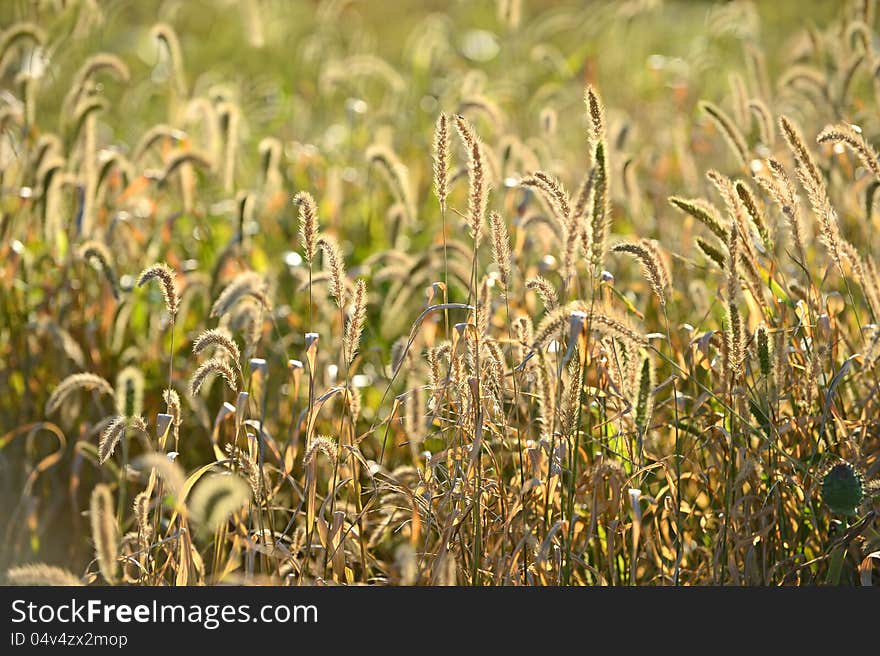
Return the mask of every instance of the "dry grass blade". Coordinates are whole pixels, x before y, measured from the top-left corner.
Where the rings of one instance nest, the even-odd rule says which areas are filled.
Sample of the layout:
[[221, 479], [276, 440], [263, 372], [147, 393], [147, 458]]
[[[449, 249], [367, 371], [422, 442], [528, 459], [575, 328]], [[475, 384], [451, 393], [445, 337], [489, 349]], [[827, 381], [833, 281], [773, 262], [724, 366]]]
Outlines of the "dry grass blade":
[[266, 310], [271, 310], [271, 303], [267, 295], [265, 283], [260, 275], [252, 271], [244, 271], [236, 276], [223, 290], [217, 298], [211, 309], [210, 317], [219, 317], [227, 314], [240, 299], [247, 297], [255, 298]]
[[109, 487], [104, 484], [98, 484], [92, 492], [90, 506], [90, 517], [92, 532], [92, 537], [98, 562], [102, 575], [107, 583], [113, 584], [117, 579], [118, 565], [119, 536], [114, 512], [112, 495]]

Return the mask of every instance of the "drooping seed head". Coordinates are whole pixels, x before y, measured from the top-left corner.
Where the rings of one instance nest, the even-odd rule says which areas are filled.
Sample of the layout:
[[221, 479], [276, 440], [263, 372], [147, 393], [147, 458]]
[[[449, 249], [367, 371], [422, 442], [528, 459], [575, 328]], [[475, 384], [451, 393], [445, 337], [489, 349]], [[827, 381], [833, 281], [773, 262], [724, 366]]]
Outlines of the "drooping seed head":
[[168, 313], [174, 318], [179, 308], [180, 298], [176, 289], [174, 272], [166, 263], [158, 263], [143, 270], [138, 279], [137, 286], [141, 287], [151, 280], [155, 279], [158, 281]]

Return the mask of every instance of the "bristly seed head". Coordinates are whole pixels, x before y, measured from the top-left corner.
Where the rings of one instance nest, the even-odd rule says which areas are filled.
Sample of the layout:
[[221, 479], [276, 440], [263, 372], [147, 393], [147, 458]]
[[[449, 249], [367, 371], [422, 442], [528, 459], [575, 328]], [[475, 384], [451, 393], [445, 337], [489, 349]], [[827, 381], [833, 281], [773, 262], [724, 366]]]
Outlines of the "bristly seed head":
[[139, 288], [153, 279], [158, 279], [167, 310], [170, 315], [174, 317], [178, 311], [180, 299], [175, 286], [175, 273], [166, 263], [159, 263], [146, 268], [140, 275], [137, 284]]
[[450, 138], [447, 114], [441, 112], [438, 117], [435, 128], [433, 146], [433, 163], [434, 187], [439, 203], [441, 211], [445, 213], [448, 193], [448, 178], [449, 156]]
[[310, 264], [313, 260], [317, 249], [318, 227], [318, 214], [317, 205], [311, 194], [305, 191], [301, 191], [295, 195], [293, 202], [299, 207], [300, 230], [299, 231], [300, 240], [304, 250], [305, 259]]

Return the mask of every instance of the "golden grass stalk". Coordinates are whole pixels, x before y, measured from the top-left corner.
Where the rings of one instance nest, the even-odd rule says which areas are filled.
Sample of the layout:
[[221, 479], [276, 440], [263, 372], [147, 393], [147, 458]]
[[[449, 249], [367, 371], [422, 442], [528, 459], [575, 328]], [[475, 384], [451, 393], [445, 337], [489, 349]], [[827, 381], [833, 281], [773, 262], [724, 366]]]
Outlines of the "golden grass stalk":
[[362, 279], [358, 279], [355, 288], [354, 300], [351, 314], [345, 326], [343, 349], [347, 359], [347, 364], [349, 367], [354, 360], [360, 346], [361, 339], [364, 326], [367, 316], [367, 297], [366, 282]]
[[748, 94], [746, 88], [745, 83], [741, 74], [737, 72], [733, 72], [728, 77], [734, 111], [735, 124], [742, 130], [748, 131], [749, 119]]
[[210, 375], [217, 374], [221, 376], [231, 391], [236, 391], [235, 374], [224, 359], [215, 358], [211, 358], [198, 367], [190, 379], [190, 396], [196, 396], [203, 384]]
[[788, 346], [784, 330], [780, 329], [774, 332], [772, 377], [775, 385], [778, 390], [783, 388], [786, 382], [786, 376], [788, 369]]
[[742, 373], [743, 351], [743, 326], [737, 303], [739, 288], [738, 264], [739, 260], [739, 233], [737, 228], [734, 224], [730, 230], [728, 245], [728, 257], [725, 268], [726, 288], [726, 316], [725, 335], [727, 365], [724, 369], [733, 376], [738, 377]]
[[764, 52], [756, 45], [750, 43], [745, 46], [746, 61], [749, 74], [752, 84], [760, 98], [768, 103], [771, 99], [771, 90], [767, 72]]
[[508, 29], [515, 30], [519, 27], [521, 19], [522, 0], [497, 0], [496, 5], [496, 10], [499, 21], [506, 25]]
[[236, 326], [243, 332], [245, 339], [245, 358], [249, 359], [254, 355], [257, 346], [262, 338], [264, 325], [264, 305], [247, 298], [246, 302], [242, 303], [236, 310], [230, 325]]
[[217, 111], [225, 130], [225, 149], [223, 157], [223, 188], [226, 193], [231, 194], [235, 187], [235, 170], [238, 152], [239, 125], [241, 113], [237, 105], [229, 101], [225, 101], [218, 104]]
[[783, 114], [779, 119], [779, 125], [785, 140], [795, 159], [798, 175], [807, 190], [815, 187], [822, 186], [823, 182], [821, 174], [796, 124]]
[[361, 392], [358, 388], [351, 385], [348, 385], [344, 391], [345, 401], [348, 406], [351, 416], [351, 420], [353, 425], [357, 423], [362, 411], [362, 405], [363, 401]]
[[655, 244], [649, 240], [643, 239], [638, 242], [626, 242], [619, 244], [612, 248], [612, 252], [626, 253], [638, 260], [642, 267], [643, 273], [652, 290], [660, 302], [662, 307], [666, 305], [666, 289], [671, 288], [671, 279], [667, 268]]
[[118, 529], [114, 515], [112, 495], [110, 487], [103, 483], [96, 485], [91, 495], [90, 508], [90, 517], [93, 541], [95, 546], [95, 551], [101, 573], [107, 583], [113, 584], [116, 580], [118, 565], [117, 561], [119, 546], [119, 540]]
[[762, 375], [766, 377], [770, 375], [772, 367], [772, 361], [768, 330], [766, 324], [762, 323], [756, 328], [755, 335], [755, 341], [759, 364], [759, 368]]
[[727, 322], [725, 328], [725, 334], [728, 362], [728, 371], [733, 377], [738, 378], [742, 373], [742, 368], [744, 356], [743, 321], [735, 301], [729, 301], [726, 306], [727, 314]]
[[48, 319], [42, 319], [37, 322], [37, 329], [40, 334], [49, 334], [61, 352], [75, 364], [77, 368], [81, 369], [85, 368], [85, 355], [81, 347], [68, 331], [61, 327], [56, 321]]
[[141, 540], [145, 541], [148, 540], [152, 532], [152, 528], [149, 517], [150, 505], [151, 500], [148, 491], [144, 490], [135, 497], [132, 507], [135, 520]]
[[280, 184], [280, 166], [282, 159], [283, 145], [280, 140], [274, 137], [266, 137], [260, 141], [258, 148], [261, 158], [261, 165], [262, 180], [264, 188], [269, 191], [275, 191]]
[[608, 234], [610, 230], [610, 199], [608, 185], [608, 172], [604, 141], [599, 141], [596, 147], [594, 159], [595, 160], [592, 196], [592, 210], [590, 228], [590, 252], [592, 264], [597, 270], [601, 270], [607, 243]]
[[435, 400], [439, 399], [444, 386], [444, 376], [441, 369], [444, 358], [448, 358], [450, 349], [450, 342], [445, 342], [439, 346], [427, 348], [426, 357], [428, 364], [428, 380]]
[[545, 172], [538, 170], [520, 181], [520, 186], [536, 188], [561, 226], [565, 226], [571, 213], [568, 196], [562, 184], [556, 179]]
[[101, 71], [109, 71], [119, 81], [125, 83], [130, 80], [130, 72], [124, 61], [116, 55], [109, 53], [96, 53], [88, 58], [80, 67], [74, 75], [62, 105], [66, 113], [73, 112], [80, 103], [81, 98], [87, 91], [87, 87], [92, 78]]
[[151, 280], [156, 279], [160, 286], [167, 311], [173, 318], [179, 309], [180, 298], [176, 289], [175, 280], [175, 272], [166, 264], [160, 263], [150, 266], [143, 270], [138, 279], [137, 286], [141, 287]]
[[408, 170], [392, 149], [380, 144], [375, 144], [367, 149], [366, 154], [367, 161], [378, 166], [386, 179], [399, 207], [402, 208], [406, 219], [410, 220], [414, 217], [415, 205], [411, 191]]
[[329, 290], [331, 295], [335, 300], [338, 307], [342, 308], [345, 301], [345, 272], [344, 259], [340, 248], [336, 240], [327, 235], [322, 235], [317, 242], [318, 246], [323, 250], [325, 261], [325, 266], [330, 274], [329, 283], [330, 281]]
[[467, 220], [475, 246], [477, 248], [481, 240], [483, 221], [488, 201], [488, 185], [485, 175], [483, 157], [483, 146], [470, 123], [460, 116], [455, 116], [455, 122], [458, 133], [467, 150], [468, 158], [468, 173], [469, 187]]
[[55, 412], [69, 395], [74, 392], [83, 389], [97, 392], [111, 396], [114, 396], [114, 391], [112, 385], [105, 379], [95, 374], [89, 373], [79, 373], [77, 374], [72, 374], [64, 379], [52, 392], [46, 404], [46, 413], [51, 414]]
[[653, 409], [653, 392], [655, 385], [654, 374], [654, 370], [650, 357], [643, 357], [639, 368], [638, 383], [637, 388], [638, 392], [635, 404], [635, 424], [639, 438], [642, 439], [646, 433]]
[[589, 207], [590, 198], [592, 196], [595, 173], [592, 168], [583, 178], [575, 194], [572, 199], [571, 208], [571, 214], [568, 220], [569, 226], [576, 225], [581, 233], [581, 238], [585, 240], [584, 243], [588, 247], [590, 235], [585, 233], [589, 231], [589, 223], [585, 221]]
[[511, 272], [511, 252], [509, 238], [506, 223], [498, 212], [492, 211], [489, 216], [490, 234], [493, 258], [499, 272], [502, 284], [507, 288], [509, 284]]
[[585, 92], [585, 101], [588, 117], [590, 121], [590, 130], [588, 140], [591, 151], [595, 153], [598, 145], [605, 137], [605, 109], [597, 90], [591, 85], [587, 85]]
[[181, 404], [179, 396], [176, 390], [168, 388], [163, 391], [163, 400], [165, 401], [169, 414], [173, 416], [175, 425], [178, 426], [182, 423]]
[[548, 137], [552, 137], [556, 135], [558, 124], [558, 115], [556, 111], [553, 107], [548, 106], [541, 109], [539, 116], [539, 122], [540, 128], [544, 136]]
[[772, 147], [775, 143], [776, 134], [771, 112], [765, 102], [759, 98], [753, 98], [748, 102], [748, 107], [755, 118], [758, 126], [759, 136], [761, 142], [768, 147]]
[[137, 162], [143, 157], [145, 153], [161, 140], [166, 139], [172, 142], [180, 141], [187, 135], [182, 131], [164, 123], [160, 123], [153, 126], [144, 133], [132, 151], [132, 161]]
[[110, 287], [115, 299], [119, 301], [119, 289], [117, 277], [113, 265], [114, 259], [109, 249], [104, 243], [96, 240], [89, 240], [80, 245], [78, 252], [80, 258], [97, 262]]
[[252, 271], [245, 271], [236, 275], [233, 279], [222, 291], [211, 308], [210, 317], [219, 317], [227, 314], [234, 305], [241, 299], [247, 297], [253, 297], [264, 307], [271, 309], [271, 303], [267, 295], [265, 282], [260, 275]]
[[14, 586], [80, 586], [84, 585], [80, 578], [66, 569], [41, 563], [33, 563], [10, 568], [6, 573], [6, 584]]
[[213, 167], [212, 163], [208, 155], [194, 150], [186, 150], [174, 154], [168, 161], [158, 179], [158, 185], [161, 187], [167, 184], [172, 175], [186, 165], [193, 164], [210, 172]]
[[841, 70], [839, 70], [837, 76], [839, 81], [837, 90], [836, 101], [841, 104], [845, 103], [849, 90], [850, 86], [857, 71], [866, 59], [866, 54], [862, 52], [855, 52], [846, 60], [841, 65]]
[[183, 65], [183, 60], [182, 51], [178, 37], [173, 27], [166, 23], [156, 23], [151, 30], [151, 36], [163, 44], [166, 49], [172, 65], [172, 78], [177, 94], [182, 97], [187, 94], [187, 88]]
[[137, 430], [144, 434], [148, 432], [147, 425], [141, 416], [132, 416], [116, 415], [111, 421], [102, 433], [98, 447], [99, 463], [104, 464], [113, 454], [117, 446], [122, 439], [125, 439], [126, 433], [129, 429]]
[[785, 116], [780, 116], [779, 123], [786, 141], [795, 159], [797, 175], [806, 192], [814, 212], [819, 220], [820, 230], [820, 240], [829, 252], [838, 269], [842, 271], [842, 240], [836, 212], [830, 203], [823, 178], [796, 125]]
[[644, 335], [634, 328], [627, 318], [614, 312], [610, 309], [603, 311], [591, 308], [589, 303], [577, 300], [555, 309], [544, 317], [535, 330], [532, 347], [535, 351], [545, 345], [547, 341], [559, 334], [560, 330], [568, 325], [572, 312], [583, 312], [587, 314], [586, 323], [599, 332], [642, 346], [647, 345], [647, 340]]
[[875, 280], [867, 272], [867, 264], [853, 244], [846, 240], [841, 241], [841, 253], [850, 264], [854, 277], [862, 289], [869, 308], [875, 317], [880, 316], [880, 295], [877, 294], [877, 288]]
[[239, 348], [236, 342], [224, 331], [220, 329], [210, 329], [201, 333], [196, 339], [193, 344], [193, 353], [198, 354], [210, 347], [215, 347], [225, 352], [235, 363], [240, 362], [241, 356]]
[[9, 50], [20, 41], [25, 40], [30, 40], [39, 45], [45, 44], [47, 37], [45, 30], [37, 24], [27, 21], [19, 21], [12, 24], [0, 34], [0, 61], [2, 61]]
[[805, 261], [805, 248], [800, 204], [795, 187], [781, 163], [776, 159], [768, 158], [766, 163], [771, 175], [769, 182], [767, 178], [761, 177], [755, 178], [770, 195], [779, 206], [791, 231], [794, 242], [802, 261]]
[[708, 101], [702, 101], [700, 104], [700, 109], [709, 116], [725, 138], [730, 148], [737, 157], [744, 168], [748, 169], [749, 165], [749, 150], [745, 139], [740, 130], [727, 114], [715, 104]]
[[505, 119], [503, 112], [497, 103], [485, 95], [480, 93], [474, 93], [462, 99], [458, 106], [457, 112], [461, 114], [474, 113], [479, 113], [486, 117], [489, 124], [495, 132], [502, 132], [504, 128]]
[[[548, 373], [548, 365], [544, 351], [542, 350], [538, 352], [538, 362], [535, 368], [537, 375], [536, 379], [538, 406], [538, 421], [541, 427], [541, 435], [543, 439], [550, 440], [552, 435], [553, 425], [553, 421], [555, 413], [555, 397]], [[554, 457], [552, 453], [550, 455], [551, 459]]]
[[557, 309], [559, 305], [559, 301], [557, 291], [549, 281], [540, 275], [526, 280], [526, 288], [536, 291], [544, 306], [547, 311], [551, 312]]
[[435, 127], [433, 145], [433, 164], [434, 188], [442, 212], [446, 211], [447, 196], [449, 192], [448, 185], [449, 152], [450, 140], [448, 114], [441, 112], [438, 117]]
[[757, 204], [757, 201], [746, 183], [738, 180], [734, 184], [734, 188], [754, 226], [768, 251], [772, 251], [773, 243], [767, 224]]
[[331, 465], [335, 466], [337, 461], [337, 443], [329, 437], [324, 435], [318, 435], [312, 440], [304, 455], [304, 465], [310, 465], [314, 460], [318, 453], [323, 453], [330, 461]]
[[137, 416], [142, 415], [145, 380], [143, 373], [139, 368], [132, 366], [126, 366], [117, 375], [115, 396], [117, 413], [129, 416]]
[[721, 196], [724, 201], [726, 209], [731, 219], [733, 225], [737, 225], [740, 221], [740, 213], [741, 207], [734, 186], [733, 181], [727, 176], [714, 169], [711, 169], [706, 172], [706, 177], [713, 185]]
[[573, 357], [566, 366], [566, 374], [567, 378], [564, 382], [564, 388], [561, 412], [561, 430], [563, 435], [571, 437], [579, 430], [578, 421], [581, 403], [581, 387], [580, 364], [578, 357]]
[[736, 225], [730, 227], [727, 244], [727, 259], [725, 269], [726, 299], [730, 302], [734, 301], [737, 297], [740, 289], [739, 285], [740, 237]]
[[226, 523], [233, 514], [250, 502], [252, 493], [251, 486], [236, 474], [212, 474], [200, 480], [194, 488], [188, 499], [188, 507], [193, 517], [207, 529], [213, 532]]
[[299, 207], [299, 214], [300, 226], [299, 231], [300, 241], [303, 247], [305, 259], [308, 263], [312, 262], [317, 251], [317, 242], [319, 230], [317, 205], [311, 194], [305, 191], [301, 191], [296, 194], [293, 202]]
[[394, 196], [404, 209], [406, 221], [410, 223], [414, 221], [416, 212], [414, 199], [407, 167], [401, 161], [394, 151], [383, 145], [376, 144], [368, 148], [366, 152], [366, 160], [379, 168], [389, 185]]
[[[846, 45], [858, 48], [865, 52], [871, 52], [872, 32], [870, 26], [871, 22], [854, 18], [846, 27], [845, 35], [843, 40]], [[874, 0], [868, 0], [861, 2], [855, 4], [871, 6], [875, 4]]]
[[726, 256], [722, 251], [716, 248], [706, 240], [701, 237], [696, 237], [696, 243], [699, 249], [710, 259], [714, 262], [723, 270], [725, 267]]
[[721, 217], [716, 207], [710, 203], [702, 199], [688, 199], [674, 196], [668, 197], [668, 202], [677, 208], [693, 217], [698, 221], [704, 225], [721, 240], [726, 241], [727, 231], [723, 224]]
[[876, 151], [866, 140], [860, 129], [856, 129], [847, 124], [827, 125], [817, 136], [817, 143], [842, 142], [854, 152], [862, 163], [876, 178], [880, 181], [880, 160]]
[[562, 250], [562, 265], [560, 270], [560, 274], [563, 281], [565, 291], [576, 274], [577, 263], [580, 258], [580, 247], [584, 236], [585, 222], [579, 221], [577, 215], [572, 212], [569, 216], [566, 223], [564, 233], [564, 238]]
[[141, 471], [150, 472], [154, 470], [167, 486], [168, 491], [177, 496], [183, 491], [186, 478], [181, 467], [166, 454], [157, 452], [151, 452], [139, 457], [133, 464], [133, 467]]

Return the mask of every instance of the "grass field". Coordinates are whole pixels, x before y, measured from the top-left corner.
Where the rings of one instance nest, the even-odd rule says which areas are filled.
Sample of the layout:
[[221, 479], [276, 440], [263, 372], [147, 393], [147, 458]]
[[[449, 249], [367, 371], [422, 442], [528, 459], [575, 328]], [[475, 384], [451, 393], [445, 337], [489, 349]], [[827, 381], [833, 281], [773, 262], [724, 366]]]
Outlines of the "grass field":
[[548, 2], [509, 0], [468, 2], [11, 0], [0, 5], [0, 566], [10, 584], [732, 585], [873, 585], [880, 567], [880, 285], [878, 217], [880, 54], [875, 2]]

